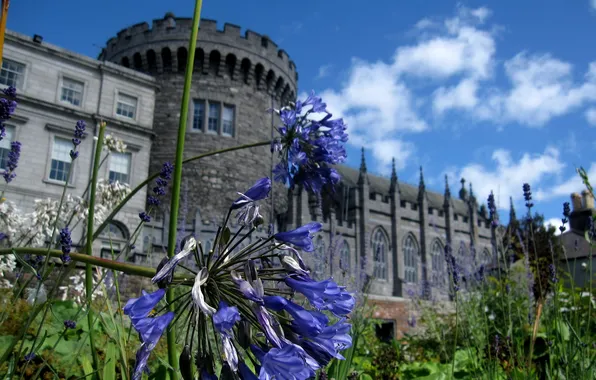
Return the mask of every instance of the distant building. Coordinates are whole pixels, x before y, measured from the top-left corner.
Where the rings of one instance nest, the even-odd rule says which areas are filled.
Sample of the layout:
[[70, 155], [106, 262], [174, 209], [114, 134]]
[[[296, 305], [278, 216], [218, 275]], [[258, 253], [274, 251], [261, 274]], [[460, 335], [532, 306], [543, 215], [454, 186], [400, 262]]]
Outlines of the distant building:
[[[90, 180], [95, 144], [94, 139], [101, 121], [107, 122], [107, 132], [123, 140], [128, 146], [126, 153], [112, 153], [100, 170], [99, 177], [108, 180], [117, 179], [134, 187], [148, 176], [150, 149], [153, 136], [153, 117], [155, 104], [156, 80], [152, 77], [112, 63], [99, 61], [61, 48], [42, 41], [40, 36], [33, 38], [6, 30], [4, 52], [0, 74], [0, 87], [14, 86], [17, 90], [18, 108], [7, 126], [6, 136], [0, 143], [0, 169], [4, 170], [11, 141], [19, 140], [23, 145], [16, 178], [6, 188], [5, 197], [25, 213], [34, 210], [35, 199], [60, 199], [71, 161], [69, 155], [72, 145], [71, 141], [77, 120], [84, 120], [87, 124], [87, 134], [80, 146], [80, 155], [74, 162], [74, 166], [67, 192], [81, 197]], [[142, 190], [119, 214], [110, 229], [116, 250], [128, 239], [138, 223], [138, 214], [145, 206], [146, 191]], [[78, 228], [73, 235], [73, 242], [78, 242], [83, 228]], [[109, 247], [109, 239], [105, 239], [97, 244]]]
[[[560, 237], [565, 250], [566, 257], [561, 258], [560, 270], [567, 272], [570, 271], [570, 275], [574, 280], [575, 285], [579, 287], [588, 286], [590, 281], [595, 281], [594, 271], [596, 270], [596, 253], [594, 249], [586, 239], [586, 233], [592, 229], [592, 237], [596, 229], [590, 221], [596, 213], [594, 206], [594, 199], [588, 190], [584, 190], [581, 194], [577, 193], [571, 193], [571, 212], [567, 226], [567, 230], [562, 233]], [[589, 270], [592, 267], [592, 273], [591, 278]]]

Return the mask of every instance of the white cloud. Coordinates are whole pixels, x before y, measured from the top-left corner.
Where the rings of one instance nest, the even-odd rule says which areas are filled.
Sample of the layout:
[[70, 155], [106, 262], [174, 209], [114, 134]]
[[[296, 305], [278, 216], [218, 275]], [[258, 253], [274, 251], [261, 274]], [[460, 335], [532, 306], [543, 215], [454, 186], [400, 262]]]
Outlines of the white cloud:
[[317, 77], [317, 79], [321, 79], [328, 76], [333, 66], [334, 65], [328, 64], [326, 65], [320, 66], [319, 69]]
[[492, 155], [492, 159], [495, 163], [494, 170], [478, 164], [470, 164], [460, 169], [457, 178], [465, 178], [467, 182], [472, 184], [476, 195], [481, 202], [485, 202], [489, 194], [493, 191], [499, 207], [506, 210], [509, 206], [508, 198], [512, 197], [514, 201], [523, 198], [522, 185], [528, 183], [535, 187], [546, 178], [560, 173], [564, 166], [560, 158], [560, 154], [557, 149], [550, 147], [541, 154], [533, 154], [525, 153], [520, 157], [514, 159], [509, 151], [502, 149], [495, 150]]
[[586, 119], [590, 125], [595, 126], [596, 126], [596, 107], [595, 107], [588, 109], [585, 114]]
[[590, 4], [592, 8], [596, 10], [596, 0], [590, 0]]
[[478, 89], [478, 83], [472, 79], [463, 79], [457, 86], [448, 88], [442, 87], [436, 90], [433, 95], [433, 108], [435, 112], [440, 114], [449, 109], [454, 109], [458, 108], [463, 109], [468, 109], [473, 108], [477, 105], [478, 101], [476, 93]]
[[546, 220], [545, 220], [544, 224], [545, 226], [549, 226], [550, 225], [555, 227], [556, 228], [555, 235], [557, 236], [561, 234], [561, 232], [559, 229], [559, 228], [562, 224], [562, 222], [561, 218], [550, 218]]
[[[555, 198], [569, 198], [572, 192], [581, 192], [585, 187], [579, 174], [575, 173], [562, 182], [556, 184], [547, 188], [541, 188], [533, 194], [538, 201], [546, 201]], [[596, 183], [596, 163], [592, 163], [589, 169], [587, 170], [588, 178], [592, 183]]]

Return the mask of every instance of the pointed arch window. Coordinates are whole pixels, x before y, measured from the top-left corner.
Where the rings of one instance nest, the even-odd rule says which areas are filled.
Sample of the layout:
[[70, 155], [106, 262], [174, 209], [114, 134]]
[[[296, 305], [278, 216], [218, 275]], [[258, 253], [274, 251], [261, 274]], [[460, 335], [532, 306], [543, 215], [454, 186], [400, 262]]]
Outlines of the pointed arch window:
[[443, 246], [439, 240], [435, 240], [432, 246], [431, 251], [432, 277], [432, 285], [436, 287], [441, 287], [445, 285], [445, 270], [444, 272], [445, 262], [443, 252]]
[[405, 281], [408, 283], [417, 283], [418, 277], [418, 259], [419, 251], [417, 243], [412, 235], [408, 235], [405, 240], [403, 244], [404, 265], [405, 277]]
[[350, 248], [348, 242], [344, 239], [340, 248], [340, 269], [343, 271], [349, 271], [350, 269]]
[[315, 271], [318, 276], [323, 276], [325, 267], [325, 244], [324, 240], [322, 236], [318, 236], [315, 243], [316, 254], [315, 257]]
[[373, 275], [375, 279], [383, 280], [387, 280], [387, 259], [388, 241], [386, 236], [382, 229], [377, 228], [373, 234], [372, 244], [373, 260], [374, 267], [373, 271]]

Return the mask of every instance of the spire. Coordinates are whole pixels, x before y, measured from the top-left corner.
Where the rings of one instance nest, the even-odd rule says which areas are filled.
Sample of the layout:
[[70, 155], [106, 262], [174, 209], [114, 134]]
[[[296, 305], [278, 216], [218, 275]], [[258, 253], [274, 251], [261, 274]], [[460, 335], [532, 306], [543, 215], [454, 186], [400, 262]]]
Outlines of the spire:
[[510, 206], [509, 217], [510, 223], [513, 221], [517, 221], [516, 210], [515, 212], [514, 203], [512, 197], [510, 197]]
[[445, 175], [445, 189], [444, 194], [445, 198], [450, 198], [451, 196], [450, 189], [448, 181], [448, 177], [449, 176]]
[[476, 201], [475, 196], [473, 192], [472, 184], [470, 181], [469, 188], [469, 199], [471, 202], [475, 202]]
[[419, 185], [419, 189], [423, 191], [425, 190], [425, 186], [423, 174], [423, 169], [421, 165], [420, 167], [420, 174]]
[[464, 178], [463, 177], [460, 181], [460, 182], [462, 186], [459, 192], [459, 198], [462, 200], [466, 200], [467, 196], [467, 192], [465, 188], [465, 182], [466, 182]]
[[393, 191], [396, 189], [397, 181], [398, 181], [395, 164], [395, 158], [392, 158], [392, 169], [390, 183], [390, 190]]
[[361, 159], [360, 172], [358, 182], [359, 184], [363, 184], [366, 179], [367, 184], [368, 182], [367, 169], [365, 160], [364, 147], [362, 147], [361, 154]]

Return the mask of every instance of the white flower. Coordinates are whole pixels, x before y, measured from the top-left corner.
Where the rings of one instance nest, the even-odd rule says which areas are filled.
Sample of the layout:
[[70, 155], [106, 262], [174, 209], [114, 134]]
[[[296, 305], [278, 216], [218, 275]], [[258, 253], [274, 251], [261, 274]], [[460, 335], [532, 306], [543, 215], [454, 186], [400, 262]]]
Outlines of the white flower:
[[126, 151], [127, 146], [122, 140], [117, 138], [110, 134], [106, 134], [104, 140], [104, 149], [106, 149], [111, 152], [115, 152], [122, 153]]
[[202, 293], [201, 286], [207, 282], [209, 275], [207, 268], [202, 268], [197, 275], [191, 293], [195, 306], [206, 314], [210, 316], [217, 310], [207, 304]]
[[494, 321], [496, 317], [494, 313], [491, 313], [488, 317], [488, 318], [490, 321]]

